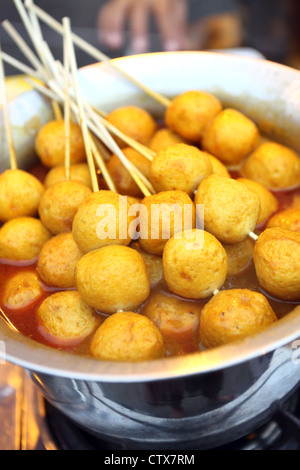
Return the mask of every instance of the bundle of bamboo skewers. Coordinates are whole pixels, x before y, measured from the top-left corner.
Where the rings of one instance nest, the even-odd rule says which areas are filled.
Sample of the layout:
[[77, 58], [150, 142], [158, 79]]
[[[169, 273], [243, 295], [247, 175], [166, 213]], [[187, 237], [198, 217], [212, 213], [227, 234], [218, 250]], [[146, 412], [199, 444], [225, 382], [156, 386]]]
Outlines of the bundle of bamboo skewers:
[[[13, 0], [21, 18], [32, 45], [32, 49], [8, 20], [3, 21], [3, 26], [30, 64], [29, 66], [9, 55], [0, 49], [0, 57], [2, 65], [2, 93], [4, 97], [5, 85], [5, 78], [3, 62], [8, 63], [27, 76], [27, 80], [31, 86], [51, 100], [54, 113], [56, 119], [64, 119], [65, 125], [65, 178], [70, 180], [70, 120], [77, 122], [81, 128], [94, 192], [99, 190], [96, 165], [100, 170], [108, 188], [112, 191], [117, 192], [115, 185], [106, 167], [106, 162], [110, 152], [115, 153], [144, 195], [148, 196], [155, 193], [153, 186], [148, 180], [126, 157], [116, 142], [115, 138], [120, 139], [152, 162], [155, 152], [126, 135], [106, 120], [106, 113], [102, 110], [96, 109], [83, 98], [78, 81], [75, 44], [97, 60], [108, 62], [112, 67], [166, 108], [171, 103], [167, 98], [150, 89], [125, 72], [108, 57], [72, 32], [70, 19], [65, 17], [60, 23], [34, 4], [32, 0], [28, 0], [23, 4], [21, 0]], [[63, 45], [63, 63], [55, 59], [48, 45], [43, 38], [40, 20], [62, 35]], [[4, 99], [4, 104], [11, 168], [17, 168], [17, 161], [13, 145], [12, 134], [9, 123], [9, 112]]]

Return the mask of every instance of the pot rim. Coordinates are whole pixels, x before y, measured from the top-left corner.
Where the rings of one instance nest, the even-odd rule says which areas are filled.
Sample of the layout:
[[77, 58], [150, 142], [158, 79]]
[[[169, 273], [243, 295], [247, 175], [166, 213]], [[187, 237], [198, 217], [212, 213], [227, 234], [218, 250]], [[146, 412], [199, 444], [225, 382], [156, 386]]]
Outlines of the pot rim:
[[[269, 353], [273, 353], [283, 347], [300, 348], [300, 342], [292, 343], [300, 337], [300, 304], [290, 313], [272, 325], [265, 331], [231, 344], [179, 357], [165, 358], [152, 361], [131, 363], [107, 361], [101, 361], [54, 349], [39, 343], [14, 331], [3, 321], [0, 333], [0, 360], [11, 362], [31, 371], [73, 379], [106, 382], [143, 382], [173, 379], [212, 372], [231, 367]], [[183, 52], [174, 52], [143, 54], [138, 56], [123, 57], [112, 61], [129, 67], [134, 61], [145, 60], [145, 56], [154, 58], [164, 56], [177, 57], [179, 53], [181, 57], [190, 55], [213, 60], [217, 57], [222, 61], [238, 61], [242, 64], [253, 62], [264, 64], [263, 67], [270, 67], [275, 74], [288, 73], [290, 79], [295, 79], [300, 82], [300, 72], [283, 65], [253, 57], [243, 57], [219, 52], [185, 51]], [[80, 70], [80, 75], [89, 74], [92, 67], [102, 67], [103, 64], [91, 64]]]

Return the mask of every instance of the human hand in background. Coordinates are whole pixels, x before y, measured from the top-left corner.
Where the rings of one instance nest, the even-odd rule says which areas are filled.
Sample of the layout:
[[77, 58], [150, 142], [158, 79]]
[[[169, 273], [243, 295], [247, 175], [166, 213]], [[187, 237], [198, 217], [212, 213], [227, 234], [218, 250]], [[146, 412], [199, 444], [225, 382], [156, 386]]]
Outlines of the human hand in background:
[[187, 8], [187, 0], [111, 0], [99, 9], [98, 22], [99, 40], [104, 45], [114, 49], [121, 49], [125, 44], [125, 28], [126, 22], [128, 19], [130, 35], [130, 43], [129, 48], [132, 54], [148, 52], [150, 48], [149, 27], [149, 21], [151, 14], [154, 18], [162, 41], [162, 50], [169, 51], [182, 50], [186, 48], [186, 38]]

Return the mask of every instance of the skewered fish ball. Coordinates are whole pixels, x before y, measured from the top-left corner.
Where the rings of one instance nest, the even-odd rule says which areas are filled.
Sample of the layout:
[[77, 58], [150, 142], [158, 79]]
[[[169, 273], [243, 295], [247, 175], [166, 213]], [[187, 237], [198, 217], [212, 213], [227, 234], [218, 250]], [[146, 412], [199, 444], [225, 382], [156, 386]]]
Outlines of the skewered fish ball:
[[266, 298], [262, 294], [245, 289], [234, 289], [230, 290], [224, 290], [216, 294], [204, 307], [201, 313], [200, 320], [200, 342], [207, 348], [212, 348], [233, 342], [262, 331], [276, 321], [277, 317]]
[[167, 126], [172, 130], [188, 140], [195, 143], [200, 141], [205, 127], [222, 109], [221, 102], [216, 97], [209, 93], [195, 90], [189, 91], [179, 95], [175, 98], [167, 109], [165, 115], [165, 121]]
[[90, 344], [90, 352], [93, 357], [102, 360], [125, 361], [136, 362], [157, 359], [163, 357], [165, 353], [163, 338], [157, 327], [145, 316], [132, 312], [120, 312], [113, 315], [106, 319], [96, 332], [93, 337]]
[[128, 212], [131, 205], [126, 196], [121, 196], [111, 191], [105, 190], [101, 190], [92, 194], [82, 202], [74, 218], [72, 231], [74, 239], [80, 250], [84, 253], [100, 248], [104, 246], [114, 244], [129, 245], [131, 238], [129, 231], [131, 224], [135, 220], [134, 216], [129, 215]]
[[259, 197], [261, 209], [260, 216], [257, 223], [259, 225], [267, 220], [273, 213], [277, 211], [278, 207], [278, 201], [274, 195], [266, 188], [258, 182], [245, 178], [238, 178], [237, 181], [244, 184]]
[[254, 231], [260, 216], [260, 202], [258, 197], [254, 192], [249, 190], [245, 185], [231, 178], [221, 177], [217, 175], [211, 175], [203, 180], [199, 187], [194, 200], [195, 204], [204, 204], [204, 228], [222, 242], [229, 244], [234, 244], [246, 239], [250, 232]]
[[149, 179], [157, 192], [176, 190], [185, 191], [189, 196], [193, 195], [195, 190], [203, 179], [212, 173], [212, 165], [210, 160], [206, 153], [193, 146], [184, 144], [177, 144], [162, 151], [158, 152], [151, 163], [150, 174]]
[[[138, 186], [132, 177], [129, 172], [122, 163], [117, 155], [113, 154], [110, 158], [107, 164], [107, 168], [110, 175], [112, 179], [115, 184], [118, 193], [134, 197], [142, 197], [143, 194]], [[123, 153], [127, 158], [147, 179], [149, 178], [150, 168], [151, 163], [148, 159], [134, 149], [129, 147], [123, 148]]]
[[[47, 167], [51, 168], [59, 165], [63, 165], [65, 161], [65, 124], [63, 119], [57, 119], [49, 122], [42, 127], [38, 133], [36, 138], [35, 145], [36, 152], [42, 163]], [[86, 156], [84, 142], [80, 126], [70, 121], [70, 160], [72, 164], [86, 161]]]
[[255, 244], [253, 256], [256, 274], [260, 284], [265, 291], [277, 298], [285, 300], [300, 300], [300, 233], [278, 228], [271, 228], [265, 230], [259, 237]]
[[257, 126], [248, 118], [237, 110], [228, 108], [222, 111], [211, 121], [203, 133], [202, 144], [202, 148], [206, 151], [212, 154], [228, 166], [233, 166], [238, 164], [248, 155], [253, 151], [257, 144], [259, 137], [259, 132]]
[[75, 273], [76, 279], [76, 286], [83, 299], [92, 307], [104, 313], [110, 314], [122, 310], [133, 310], [146, 300], [150, 291], [150, 283], [145, 262], [142, 257], [137, 251], [125, 246], [115, 245], [110, 245], [88, 253], [81, 258], [77, 264]]
[[140, 232], [139, 243], [141, 248], [145, 251], [154, 255], [161, 255], [167, 240], [171, 238], [176, 233], [196, 227], [196, 212], [194, 204], [190, 197], [184, 191], [164, 191], [144, 198], [141, 203], [139, 220], [140, 224]]
[[245, 269], [249, 264], [252, 259], [254, 246], [253, 242], [249, 237], [247, 239], [241, 242], [234, 244], [223, 244], [227, 254], [228, 260], [228, 275], [235, 275], [239, 273]]
[[[85, 163], [77, 163], [79, 164], [74, 164], [70, 166], [70, 179], [75, 181], [79, 181], [84, 184], [92, 190], [92, 185], [90, 173], [88, 165]], [[61, 165], [53, 168], [48, 172], [44, 181], [44, 185], [45, 189], [47, 189], [55, 184], [62, 182], [66, 180], [65, 175], [65, 165]]]
[[152, 288], [158, 284], [163, 278], [163, 271], [162, 260], [161, 256], [157, 256], [146, 252], [142, 250], [138, 242], [135, 242], [130, 245], [130, 248], [137, 250], [142, 256], [145, 262], [150, 282], [150, 287]]
[[0, 175], [0, 222], [5, 222], [15, 217], [28, 216], [35, 216], [37, 213], [40, 200], [44, 192], [44, 187], [39, 180], [32, 175], [22, 170], [7, 170]]
[[258, 182], [267, 188], [273, 190], [289, 189], [299, 185], [300, 181], [300, 160], [297, 154], [289, 148], [274, 142], [268, 142], [259, 146], [246, 160], [241, 170], [242, 176]]
[[24, 308], [40, 299], [43, 294], [43, 290], [38, 276], [35, 272], [27, 271], [22, 271], [11, 278], [7, 283], [4, 290], [4, 298], [3, 303], [6, 308], [13, 309], [20, 309]]
[[216, 290], [222, 287], [227, 276], [228, 262], [226, 251], [218, 240], [211, 234], [202, 230], [195, 229], [181, 233], [181, 238], [172, 237], [167, 243], [164, 249], [163, 256], [163, 264], [164, 276], [169, 289], [174, 293], [185, 298], [196, 299], [200, 299], [208, 297]]
[[77, 291], [62, 291], [51, 295], [44, 300], [37, 310], [37, 316], [39, 325], [48, 335], [50, 334], [54, 339], [64, 341], [69, 341], [74, 344], [83, 340], [93, 333], [99, 325], [101, 321], [92, 308], [88, 306], [86, 302], [82, 299]]
[[178, 344], [182, 343], [180, 351], [186, 353], [191, 352], [197, 349], [199, 322], [199, 317], [201, 312], [202, 306], [199, 302], [190, 302], [162, 292], [154, 292], [149, 298], [141, 313], [146, 316], [158, 327], [162, 334], [168, 351], [170, 352], [174, 349], [178, 350]]
[[282, 211], [276, 214], [268, 220], [267, 228], [271, 228], [276, 227], [284, 229], [293, 231], [300, 232], [300, 207], [293, 207]]
[[75, 287], [75, 268], [77, 263], [83, 255], [77, 246], [74, 240], [71, 231], [67, 233], [62, 233], [53, 237], [45, 243], [40, 253], [38, 261], [37, 270], [41, 278], [46, 285], [61, 288], [71, 288]]
[[39, 219], [28, 217], [21, 217], [10, 220], [3, 225], [0, 230], [0, 258], [8, 260], [21, 261], [29, 261], [35, 259], [39, 254], [44, 244], [51, 238], [51, 234]]
[[58, 183], [48, 188], [41, 199], [39, 207], [39, 214], [41, 219], [44, 224], [53, 234], [57, 234], [72, 230], [73, 219], [81, 203], [91, 194], [91, 190], [81, 182], [72, 180]]
[[[132, 138], [142, 144], [146, 145], [153, 135], [157, 128], [156, 122], [155, 121], [148, 111], [136, 106], [125, 106], [116, 109], [108, 114], [106, 118], [107, 121], [127, 136]], [[119, 138], [115, 138], [116, 141], [122, 149], [128, 145]]]
[[212, 165], [212, 173], [221, 176], [230, 178], [231, 176], [225, 165], [218, 159], [212, 155], [208, 153], [207, 153]]
[[157, 130], [150, 141], [148, 145], [148, 147], [152, 150], [156, 152], [163, 150], [165, 150], [169, 147], [176, 144], [181, 143], [188, 144], [189, 142], [181, 136], [170, 129], [166, 128], [162, 128], [158, 130]]

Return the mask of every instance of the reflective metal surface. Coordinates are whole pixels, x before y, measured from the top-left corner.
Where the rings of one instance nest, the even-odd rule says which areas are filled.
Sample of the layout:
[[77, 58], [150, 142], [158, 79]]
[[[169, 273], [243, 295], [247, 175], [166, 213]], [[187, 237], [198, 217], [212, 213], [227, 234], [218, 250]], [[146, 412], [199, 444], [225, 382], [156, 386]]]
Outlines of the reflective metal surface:
[[158, 380], [154, 382], [116, 383], [77, 380], [43, 374], [30, 373], [30, 375], [48, 401], [81, 426], [98, 437], [107, 439], [111, 442], [122, 442], [128, 449], [179, 449], [204, 449], [218, 446], [232, 441], [246, 434], [271, 416], [287, 397], [299, 385], [300, 367], [291, 360], [291, 347], [286, 347], [244, 363], [221, 370], [209, 373], [169, 380]]
[[[53, 117], [53, 112], [50, 103], [45, 98], [34, 91], [27, 85], [27, 91], [23, 83], [22, 76], [18, 79], [10, 79], [11, 83], [8, 88], [15, 86], [18, 93], [9, 100], [9, 110], [12, 129], [13, 140], [19, 168], [26, 169], [33, 165], [36, 160], [35, 148], [34, 147], [36, 135], [40, 128]], [[1, 108], [0, 110], [0, 172], [9, 168], [9, 154], [4, 117]], [[22, 83], [18, 84], [19, 80]]]

